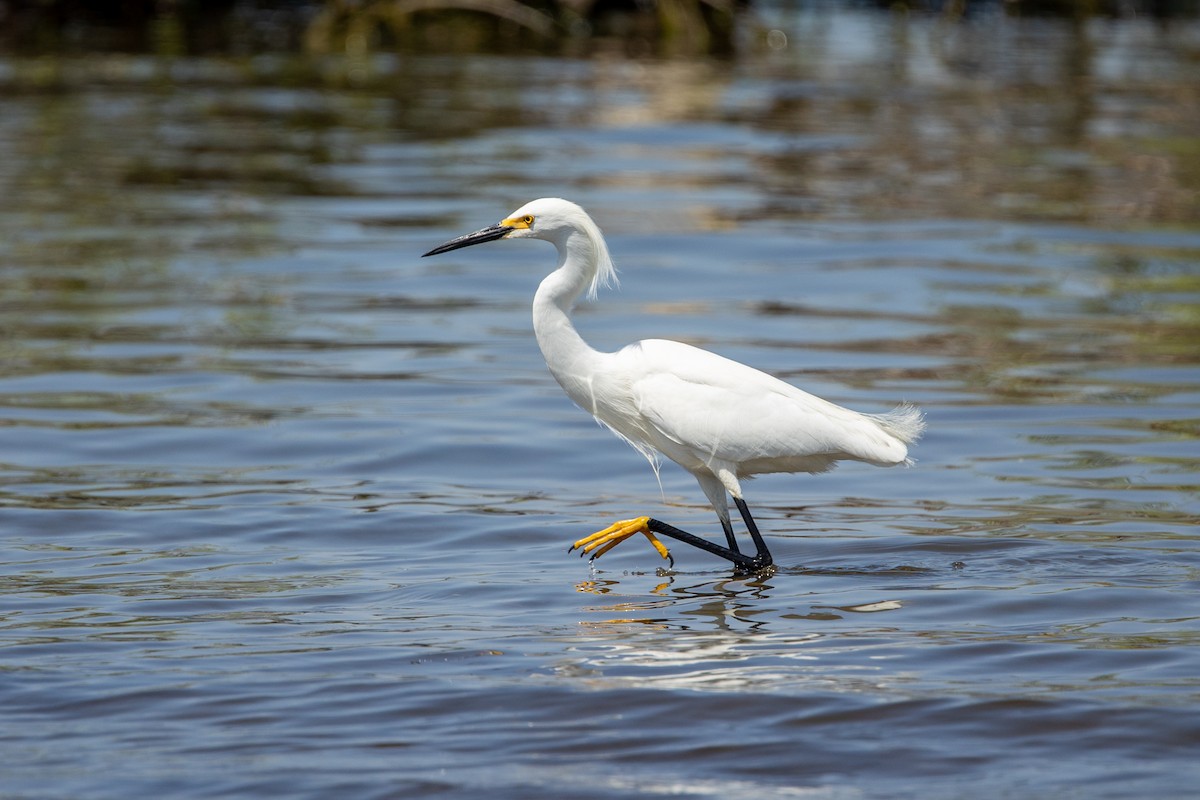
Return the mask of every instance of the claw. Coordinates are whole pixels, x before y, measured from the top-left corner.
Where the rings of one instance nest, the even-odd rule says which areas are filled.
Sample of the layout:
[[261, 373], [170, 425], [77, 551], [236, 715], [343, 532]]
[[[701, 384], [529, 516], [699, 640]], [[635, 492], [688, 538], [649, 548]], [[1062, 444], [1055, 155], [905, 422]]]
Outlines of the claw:
[[638, 533], [643, 534], [663, 559], [667, 560], [673, 565], [673, 559], [668, 550], [648, 527], [649, 517], [644, 516], [631, 519], [619, 521], [602, 530], [576, 541], [567, 551], [571, 552], [579, 548], [581, 557], [588, 554], [592, 560], [600, 557], [628, 538]]

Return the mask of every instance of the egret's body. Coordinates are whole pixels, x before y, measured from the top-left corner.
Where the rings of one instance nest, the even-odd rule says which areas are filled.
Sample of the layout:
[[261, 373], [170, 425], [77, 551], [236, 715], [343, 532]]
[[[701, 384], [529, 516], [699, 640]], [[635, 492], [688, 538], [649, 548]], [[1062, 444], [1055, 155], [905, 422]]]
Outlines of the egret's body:
[[[537, 238], [553, 242], [559, 253], [558, 268], [542, 281], [533, 300], [533, 321], [537, 339], [550, 371], [571, 399], [656, 464], [661, 454], [693, 474], [717, 513], [729, 547], [722, 547], [645, 516], [622, 521], [574, 544], [595, 558], [635, 533], [645, 534], [665, 558], [670, 558], [655, 533], [692, 544], [732, 561], [741, 570], [757, 570], [771, 565], [772, 559], [743, 500], [740, 479], [766, 473], [822, 472], [847, 459], [885, 467], [907, 463], [907, 448], [924, 428], [919, 411], [907, 404], [885, 415], [865, 415], [830, 403], [758, 370], [683, 343], [655, 339], [639, 341], [611, 354], [592, 349], [575, 330], [568, 313], [581, 293], [614, 281], [615, 271], [600, 229], [579, 206], [561, 199], [545, 198], [531, 202], [497, 225], [455, 239], [425, 254], [430, 255], [501, 238]], [[740, 553], [732, 528], [727, 497], [733, 497], [758, 551], [753, 558]]]

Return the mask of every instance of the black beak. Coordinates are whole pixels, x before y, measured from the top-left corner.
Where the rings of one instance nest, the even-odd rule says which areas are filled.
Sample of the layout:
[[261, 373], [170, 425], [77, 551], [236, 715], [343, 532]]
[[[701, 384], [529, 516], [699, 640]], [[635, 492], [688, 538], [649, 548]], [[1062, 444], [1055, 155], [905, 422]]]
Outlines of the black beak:
[[425, 253], [422, 257], [436, 255], [472, 245], [498, 240], [510, 233], [513, 228], [498, 224], [455, 238]]

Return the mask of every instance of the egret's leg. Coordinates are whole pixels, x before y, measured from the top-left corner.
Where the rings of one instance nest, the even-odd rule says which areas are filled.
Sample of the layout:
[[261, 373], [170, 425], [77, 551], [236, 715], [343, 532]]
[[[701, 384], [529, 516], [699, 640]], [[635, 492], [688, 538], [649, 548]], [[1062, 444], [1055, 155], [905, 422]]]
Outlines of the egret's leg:
[[773, 564], [773, 558], [750, 513], [746, 504], [741, 498], [735, 497], [735, 502], [756, 548], [756, 555], [755, 560], [762, 561], [762, 568]]
[[740, 552], [730, 520], [726, 517], [721, 517], [720, 520], [730, 550], [736, 553]]
[[740, 552], [734, 539], [732, 526], [727, 518], [722, 517], [722, 527], [732, 547], [724, 547], [656, 519], [645, 516], [619, 521], [604, 529], [577, 541], [569, 548], [568, 552], [578, 549], [593, 560], [605, 554], [622, 542], [639, 533], [645, 536], [664, 559], [674, 563], [667, 549], [658, 539], [655, 534], [669, 537], [704, 550], [732, 562], [738, 572], [758, 572], [773, 565], [773, 558], [744, 501], [737, 497], [733, 498], [757, 550], [755, 556], [748, 556]]
[[728, 507], [728, 499], [730, 495], [726, 487], [716, 475], [709, 471], [693, 472], [699, 485], [715, 511], [722, 526], [729, 549], [736, 553], [740, 552], [731, 523]]
[[[739, 573], [758, 572], [773, 565], [773, 559], [756, 527], [751, 527], [751, 536], [758, 548], [756, 555], [752, 557], [741, 553], [731, 548], [723, 547], [693, 534], [681, 530], [659, 520], [651, 518], [647, 524], [648, 529], [660, 535], [669, 537], [704, 550], [732, 562]], [[742, 513], [745, 520], [748, 516], [748, 510]]]

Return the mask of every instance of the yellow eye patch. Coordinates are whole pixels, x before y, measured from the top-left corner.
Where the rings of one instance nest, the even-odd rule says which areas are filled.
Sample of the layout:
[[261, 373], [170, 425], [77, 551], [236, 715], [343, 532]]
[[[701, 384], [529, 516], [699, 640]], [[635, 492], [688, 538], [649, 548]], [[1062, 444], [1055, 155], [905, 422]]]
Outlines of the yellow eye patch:
[[506, 219], [502, 221], [501, 225], [512, 228], [519, 229], [526, 229], [531, 227], [535, 219], [533, 215], [524, 215], [524, 216]]

